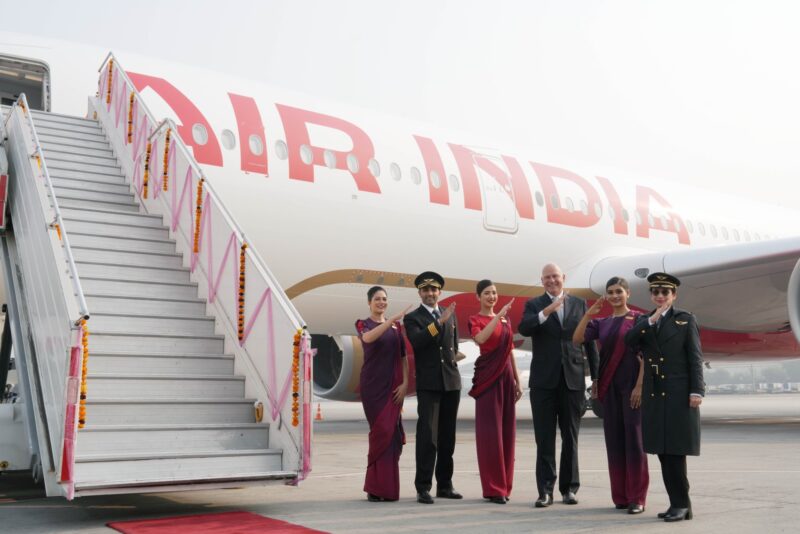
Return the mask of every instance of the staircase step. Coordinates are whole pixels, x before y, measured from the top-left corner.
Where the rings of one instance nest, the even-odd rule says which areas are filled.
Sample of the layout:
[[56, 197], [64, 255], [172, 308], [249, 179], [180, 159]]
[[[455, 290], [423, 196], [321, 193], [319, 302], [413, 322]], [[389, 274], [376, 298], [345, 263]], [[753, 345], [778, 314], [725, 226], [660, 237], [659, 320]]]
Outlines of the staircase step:
[[102, 181], [112, 183], [125, 183], [125, 179], [122, 173], [118, 173], [114, 172], [110, 173], [94, 172], [91, 173], [78, 170], [73, 170], [62, 167], [56, 161], [56, 166], [51, 168], [49, 161], [48, 164], [48, 171], [50, 175], [63, 178], [72, 178], [76, 179]]
[[162, 315], [155, 316], [125, 315], [122, 309], [119, 314], [103, 314], [93, 313], [90, 320], [90, 327], [95, 329], [117, 331], [140, 331], [155, 334], [182, 334], [215, 335], [215, 322], [213, 318], [201, 317], [173, 317]]
[[79, 433], [78, 439], [80, 444], [78, 452], [82, 458], [91, 455], [99, 455], [110, 456], [113, 450], [113, 456], [145, 454], [159, 454], [199, 452], [267, 449], [269, 442], [269, 425], [262, 423], [175, 425], [155, 425], [151, 424], [139, 425], [97, 426], [90, 422]]
[[76, 261], [101, 263], [122, 263], [135, 266], [143, 266], [169, 268], [179, 268], [183, 266], [183, 259], [181, 255], [177, 254], [168, 255], [164, 254], [151, 254], [132, 252], [100, 250], [92, 248], [79, 247], [72, 244], [73, 253]]
[[35, 125], [37, 132], [40, 131], [54, 133], [58, 133], [65, 136], [76, 137], [91, 136], [98, 139], [106, 139], [105, 135], [100, 127], [95, 125], [76, 125], [53, 122], [43, 122]]
[[[122, 422], [133, 425], [144, 424], [194, 423], [201, 422], [210, 424], [217, 423], [254, 423], [254, 399], [228, 398], [210, 399], [203, 397], [193, 399], [189, 398], [173, 397], [158, 399], [144, 399], [137, 397], [126, 399], [122, 398], [115, 400], [100, 398], [93, 395], [87, 399], [86, 407], [88, 419], [92, 425], [118, 424]], [[93, 369], [99, 356], [93, 353], [91, 365]]]
[[103, 150], [107, 150], [111, 147], [108, 142], [104, 137], [98, 138], [94, 136], [82, 139], [77, 137], [70, 136], [68, 131], [56, 131], [50, 132], [37, 128], [37, 133], [42, 144], [46, 144], [73, 147], [80, 147]]
[[180, 284], [165, 284], [150, 282], [93, 278], [86, 276], [80, 276], [81, 285], [85, 293], [90, 293], [94, 295], [123, 296], [146, 298], [190, 299], [197, 298], [198, 294], [197, 284], [192, 283]]
[[79, 184], [71, 184], [67, 186], [61, 185], [57, 186], [53, 185], [58, 199], [65, 198], [71, 198], [79, 200], [87, 200], [117, 204], [135, 204], [134, 195], [127, 191], [122, 193], [98, 191], [91, 187], [83, 188], [74, 186]]
[[106, 165], [83, 162], [72, 161], [58, 156], [46, 156], [48, 169], [52, 168], [56, 169], [86, 173], [122, 176], [121, 168], [117, 165]]
[[99, 313], [108, 312], [112, 313], [124, 310], [129, 313], [144, 314], [153, 314], [160, 313], [180, 315], [205, 315], [206, 309], [206, 303], [199, 299], [176, 300], [168, 299], [148, 299], [136, 297], [125, 297], [117, 295], [111, 296], [100, 296], [92, 294], [86, 294], [87, 304], [92, 313]]
[[166, 240], [170, 237], [168, 229], [163, 227], [159, 228], [145, 227], [122, 224], [112, 224], [94, 221], [86, 221], [79, 218], [69, 217], [64, 217], [65, 226], [71, 231], [96, 235], [101, 236], [117, 236], [135, 238]]
[[57, 161], [82, 164], [121, 170], [121, 166], [113, 155], [92, 155], [80, 152], [70, 149], [64, 149], [54, 148], [45, 150], [44, 154], [48, 161]]
[[[244, 398], [244, 377], [238, 376], [174, 375], [134, 375], [126, 374], [114, 375], [108, 374], [104, 375], [93, 373], [89, 362], [89, 374], [86, 381], [89, 395], [105, 398], [112, 398], [140, 396], [146, 398], [154, 399], [179, 396], [189, 398], [203, 396], [209, 398], [228, 398], [237, 397]], [[92, 343], [95, 336], [92, 334], [90, 341], [90, 359]]]
[[[80, 277], [101, 278], [147, 282], [152, 281], [162, 283], [190, 283], [190, 273], [188, 268], [174, 269], [164, 269], [116, 264], [85, 262], [76, 262], [78, 272]], [[72, 225], [69, 226], [71, 232]]]
[[[91, 369], [92, 373], [111, 374], [138, 373], [204, 375], [232, 375], [234, 368], [234, 360], [233, 356], [223, 355], [162, 354], [147, 354], [139, 352], [125, 353], [99, 353], [94, 350], [91, 354]], [[89, 322], [93, 323], [98, 319], [98, 314], [93, 314]], [[134, 424], [127, 419], [120, 419], [128, 423]], [[100, 423], [93, 419], [94, 424]]]
[[90, 147], [85, 147], [80, 143], [76, 143], [72, 145], [59, 142], [52, 142], [50, 137], [46, 140], [39, 138], [46, 154], [57, 151], [60, 152], [69, 152], [86, 156], [106, 158], [114, 158], [113, 150], [109, 147], [104, 148]]
[[[188, 336], [152, 334], [148, 332], [142, 332], [138, 333], [130, 332], [94, 331], [90, 330], [90, 351], [109, 352], [129, 352], [134, 351], [160, 353], [192, 353], [216, 355], [224, 353], [224, 336], [219, 335], [211, 336], [200, 336], [192, 335]], [[187, 396], [194, 396], [182, 391], [178, 392]]]
[[139, 213], [139, 205], [133, 202], [125, 203], [116, 203], [102, 202], [94, 200], [88, 200], [81, 198], [73, 198], [80, 195], [69, 194], [65, 195], [57, 193], [58, 202], [60, 208], [69, 208], [77, 210], [81, 210], [90, 209], [94, 210], [101, 209], [106, 211], [110, 211], [124, 213]]
[[150, 240], [135, 238], [112, 237], [83, 234], [70, 229], [70, 243], [75, 246], [79, 246], [87, 248], [93, 248], [112, 251], [143, 252], [153, 254], [176, 254], [176, 245], [174, 241], [170, 240]]
[[[55, 180], [61, 180], [61, 185], [69, 186], [69, 182], [83, 184], [72, 187], [88, 190], [94, 190], [101, 191], [103, 185], [108, 186], [123, 193], [131, 193], [130, 187], [123, 176], [119, 175], [110, 175], [83, 173], [72, 173], [75, 175], [70, 175], [58, 169], [48, 169], [55, 186]], [[124, 186], [125, 190], [121, 190]]]
[[83, 126], [94, 126], [100, 128], [100, 123], [96, 120], [87, 118], [40, 111], [36, 110], [32, 110], [32, 115], [35, 124], [38, 128], [38, 124], [49, 123], [54, 123]]
[[294, 478], [295, 473], [282, 471], [282, 454], [280, 450], [269, 449], [254, 451], [240, 451], [210, 455], [199, 452], [193, 455], [153, 456], [149, 458], [140, 456], [130, 458], [120, 457], [91, 458], [76, 458], [75, 471], [75, 487], [78, 494], [82, 491], [101, 490], [118, 487], [188, 484], [219, 482]]
[[82, 220], [108, 223], [115, 224], [126, 224], [138, 226], [144, 226], [152, 228], [161, 228], [164, 226], [162, 216], [145, 214], [121, 213], [112, 210], [96, 209], [73, 209], [71, 208], [62, 210], [62, 216], [69, 218], [78, 218]]
[[72, 190], [84, 192], [107, 193], [107, 194], [126, 195], [132, 202], [134, 197], [128, 184], [122, 181], [114, 182], [68, 178], [59, 177], [51, 174], [51, 179], [56, 190]]

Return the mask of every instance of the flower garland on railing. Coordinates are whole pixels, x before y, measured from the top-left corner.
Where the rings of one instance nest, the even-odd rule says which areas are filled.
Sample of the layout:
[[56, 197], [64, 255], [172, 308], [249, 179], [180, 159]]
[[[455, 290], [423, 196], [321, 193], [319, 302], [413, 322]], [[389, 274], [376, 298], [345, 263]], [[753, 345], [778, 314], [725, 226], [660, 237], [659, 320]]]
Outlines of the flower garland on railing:
[[81, 379], [80, 392], [79, 411], [78, 428], [84, 428], [86, 420], [86, 406], [87, 391], [86, 378], [88, 366], [89, 348], [88, 349], [89, 331], [87, 326], [87, 322], [85, 319], [81, 319], [82, 339], [82, 362]]
[[240, 342], [242, 342], [244, 338], [245, 322], [244, 313], [245, 315], [245, 265], [247, 244], [243, 242], [241, 246], [240, 257], [239, 287], [238, 296], [238, 337]]
[[58, 223], [55, 222], [50, 225], [50, 226], [56, 230], [59, 240], [60, 241], [62, 240], [62, 236], [60, 226]]
[[130, 95], [129, 107], [128, 118], [127, 138], [129, 145], [132, 141], [133, 133], [133, 110], [135, 95], [135, 91], [132, 91]]
[[197, 188], [197, 194], [195, 216], [193, 250], [195, 254], [199, 253], [199, 242], [201, 226], [202, 208], [203, 201], [202, 194], [204, 178], [201, 178], [198, 183]]
[[171, 128], [168, 128], [166, 134], [165, 139], [165, 143], [163, 161], [163, 170], [162, 177], [163, 191], [168, 191], [168, 164], [171, 132]]
[[111, 103], [112, 84], [113, 76], [113, 59], [109, 59], [108, 73], [107, 90], [106, 103], [109, 104]]
[[292, 373], [292, 426], [297, 427], [299, 424], [299, 399], [300, 377], [300, 346], [303, 333], [303, 329], [298, 329], [294, 335], [293, 348]]
[[143, 198], [148, 199], [149, 174], [150, 168], [150, 163], [152, 148], [152, 144], [150, 140], [148, 140], [146, 150], [143, 179]]

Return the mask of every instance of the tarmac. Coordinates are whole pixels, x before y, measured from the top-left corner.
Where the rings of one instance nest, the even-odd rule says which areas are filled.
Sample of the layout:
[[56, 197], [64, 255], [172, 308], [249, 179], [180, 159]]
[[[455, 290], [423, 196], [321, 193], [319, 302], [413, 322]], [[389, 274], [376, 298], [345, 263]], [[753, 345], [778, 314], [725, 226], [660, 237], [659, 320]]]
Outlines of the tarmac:
[[26, 474], [3, 474], [0, 478], [0, 531], [25, 533], [114, 532], [105, 526], [107, 522], [228, 511], [247, 511], [329, 532], [367, 533], [378, 532], [571, 532], [726, 532], [799, 532], [800, 526], [800, 394], [720, 395], [706, 397], [702, 407], [703, 428], [701, 456], [688, 458], [694, 520], [667, 524], [655, 517], [668, 506], [656, 457], [650, 457], [650, 489], [645, 513], [633, 516], [612, 507], [601, 421], [589, 413], [582, 422], [579, 447], [581, 486], [576, 507], [562, 504], [559, 500], [547, 510], [531, 507], [536, 495], [534, 476], [535, 450], [529, 404], [525, 398], [518, 405], [515, 483], [510, 503], [501, 506], [482, 499], [478, 473], [474, 434], [474, 400], [462, 396], [456, 447], [454, 485], [464, 496], [463, 501], [438, 499], [434, 505], [416, 504], [414, 486], [414, 454], [415, 398], [406, 399], [404, 414], [408, 442], [401, 458], [401, 500], [393, 503], [369, 503], [362, 490], [367, 450], [367, 426], [359, 403], [321, 402], [323, 421], [316, 422], [313, 451], [313, 473], [297, 487], [278, 485], [237, 489], [77, 498], [73, 501], [42, 497], [42, 491], [28, 483]]

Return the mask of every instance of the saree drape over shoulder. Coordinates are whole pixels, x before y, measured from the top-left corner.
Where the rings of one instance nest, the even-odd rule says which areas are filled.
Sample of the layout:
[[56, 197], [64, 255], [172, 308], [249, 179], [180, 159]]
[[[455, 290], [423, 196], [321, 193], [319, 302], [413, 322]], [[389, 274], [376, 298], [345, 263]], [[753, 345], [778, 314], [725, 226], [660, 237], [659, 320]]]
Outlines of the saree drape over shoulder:
[[633, 326], [639, 314], [632, 311], [625, 315], [591, 320], [586, 329], [585, 341], [597, 340], [600, 344], [600, 366], [598, 382], [598, 397], [603, 407], [603, 421], [613, 502], [618, 505], [645, 504], [649, 481], [647, 458], [643, 448], [641, 408], [631, 409], [630, 398], [636, 383], [640, 366], [636, 351], [624, 344], [625, 333]]
[[[515, 449], [515, 383], [512, 364], [513, 334], [508, 322], [501, 320], [490, 336], [480, 347], [480, 355], [476, 360], [473, 378], [473, 386], [469, 394], [475, 398], [476, 406], [475, 424], [478, 461], [483, 497], [508, 497], [512, 491]], [[488, 325], [492, 317], [479, 315], [469, 317], [469, 330], [473, 338]]]
[[369, 343], [363, 342], [363, 334], [381, 325], [370, 318], [356, 322], [356, 328], [364, 350], [364, 361], [360, 377], [360, 395], [365, 414], [370, 427], [368, 461], [364, 491], [387, 500], [399, 500], [399, 460], [405, 439], [401, 418], [402, 402], [399, 406], [392, 400], [392, 392], [402, 383], [403, 377], [402, 361], [405, 356], [405, 346], [400, 323], [395, 323], [375, 341]]

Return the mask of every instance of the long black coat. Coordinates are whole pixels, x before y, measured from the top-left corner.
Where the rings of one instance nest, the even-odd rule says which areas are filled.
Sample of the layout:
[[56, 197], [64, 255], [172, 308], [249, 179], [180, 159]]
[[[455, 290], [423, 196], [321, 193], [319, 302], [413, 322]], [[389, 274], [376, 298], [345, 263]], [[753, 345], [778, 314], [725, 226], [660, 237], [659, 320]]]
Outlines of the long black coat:
[[689, 397], [691, 393], [704, 395], [705, 391], [703, 376], [703, 359], [698, 326], [695, 317], [687, 311], [674, 308], [663, 319], [660, 329], [648, 324], [649, 315], [641, 315], [635, 326], [628, 331], [625, 337], [625, 343], [641, 350], [644, 360], [642, 403], [642, 426], [644, 450], [650, 454], [699, 455], [701, 435], [699, 408], [689, 408]]
[[543, 295], [529, 299], [526, 303], [522, 320], [517, 328], [521, 335], [531, 337], [533, 345], [529, 387], [533, 388], [556, 389], [559, 383], [562, 370], [567, 388], [574, 391], [585, 389], [585, 362], [588, 358], [590, 374], [593, 379], [597, 378], [599, 357], [594, 342], [588, 342], [579, 347], [571, 341], [575, 330], [586, 311], [585, 300], [568, 294], [564, 304], [564, 325], [559, 322], [556, 313], [549, 314], [544, 323], [539, 322], [539, 312], [551, 304], [552, 300], [548, 294]]
[[[424, 306], [420, 305], [417, 309], [405, 315], [404, 324], [407, 336], [413, 348], [417, 390], [450, 391], [461, 389], [461, 380], [456, 361], [456, 356], [458, 349], [458, 335], [454, 313], [444, 325], [439, 326], [433, 317]], [[443, 315], [443, 310], [439, 309], [439, 313]]]

